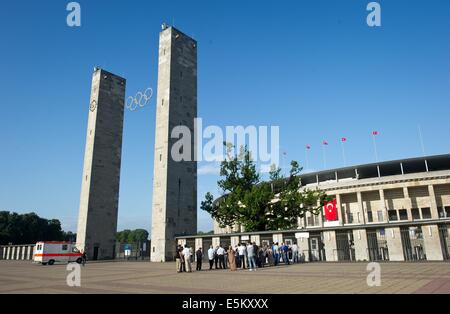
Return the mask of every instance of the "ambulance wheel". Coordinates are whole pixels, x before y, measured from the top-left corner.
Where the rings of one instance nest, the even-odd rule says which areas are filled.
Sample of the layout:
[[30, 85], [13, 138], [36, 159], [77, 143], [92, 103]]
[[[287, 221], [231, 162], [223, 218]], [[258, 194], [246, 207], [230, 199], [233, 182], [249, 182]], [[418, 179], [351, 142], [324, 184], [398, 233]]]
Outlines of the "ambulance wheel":
[[77, 264], [81, 264], [82, 263], [82, 259], [80, 258], [79, 257], [76, 261]]
[[50, 266], [54, 265], [55, 261], [54, 260], [50, 260], [48, 263], [49, 267]]

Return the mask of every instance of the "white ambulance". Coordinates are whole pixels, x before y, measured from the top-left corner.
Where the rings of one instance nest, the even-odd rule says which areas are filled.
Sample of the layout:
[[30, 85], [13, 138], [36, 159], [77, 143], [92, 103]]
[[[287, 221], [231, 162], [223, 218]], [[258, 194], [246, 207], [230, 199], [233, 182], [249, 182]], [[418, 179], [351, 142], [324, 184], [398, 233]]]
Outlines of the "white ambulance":
[[39, 263], [43, 265], [52, 265], [55, 263], [66, 263], [75, 262], [81, 265], [82, 261], [82, 254], [77, 248], [75, 244], [67, 242], [38, 242], [35, 247], [33, 256], [33, 260], [35, 263]]

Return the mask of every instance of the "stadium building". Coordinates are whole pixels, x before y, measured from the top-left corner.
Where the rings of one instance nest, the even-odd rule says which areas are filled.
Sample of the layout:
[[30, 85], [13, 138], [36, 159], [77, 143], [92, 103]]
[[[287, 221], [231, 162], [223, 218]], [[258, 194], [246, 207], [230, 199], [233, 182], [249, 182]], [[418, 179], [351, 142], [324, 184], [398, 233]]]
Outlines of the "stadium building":
[[189, 245], [196, 248], [202, 247], [205, 253], [210, 245], [216, 246], [220, 244], [227, 246], [244, 242], [254, 242], [258, 245], [267, 245], [275, 242], [291, 244], [297, 242], [302, 260], [307, 262], [326, 261], [332, 262], [341, 261], [441, 261], [450, 259], [450, 155], [433, 156], [392, 161], [341, 168], [302, 175], [302, 189], [312, 189], [319, 188], [335, 199], [338, 216], [338, 221], [326, 221], [323, 213], [318, 216], [309, 213], [298, 221], [298, 228], [294, 230], [283, 230], [248, 233], [240, 228], [221, 228], [214, 222], [214, 235], [197, 235], [178, 237], [176, 243]]

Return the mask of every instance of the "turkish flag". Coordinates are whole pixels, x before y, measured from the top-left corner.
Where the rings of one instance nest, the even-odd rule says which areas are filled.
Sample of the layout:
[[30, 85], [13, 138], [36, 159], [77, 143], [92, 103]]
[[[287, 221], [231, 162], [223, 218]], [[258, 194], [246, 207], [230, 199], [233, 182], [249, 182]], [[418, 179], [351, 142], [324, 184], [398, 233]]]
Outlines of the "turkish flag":
[[337, 202], [335, 198], [334, 200], [329, 202], [324, 205], [325, 217], [327, 221], [334, 221], [338, 220], [337, 207]]

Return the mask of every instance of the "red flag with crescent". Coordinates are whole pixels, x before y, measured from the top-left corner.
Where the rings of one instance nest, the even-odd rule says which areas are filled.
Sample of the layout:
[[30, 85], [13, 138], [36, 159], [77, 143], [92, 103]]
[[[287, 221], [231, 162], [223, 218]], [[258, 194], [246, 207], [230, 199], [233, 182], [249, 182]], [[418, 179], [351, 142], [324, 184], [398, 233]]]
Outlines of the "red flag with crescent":
[[337, 207], [337, 202], [335, 198], [334, 200], [329, 202], [324, 205], [325, 217], [327, 221], [334, 221], [338, 220]]

